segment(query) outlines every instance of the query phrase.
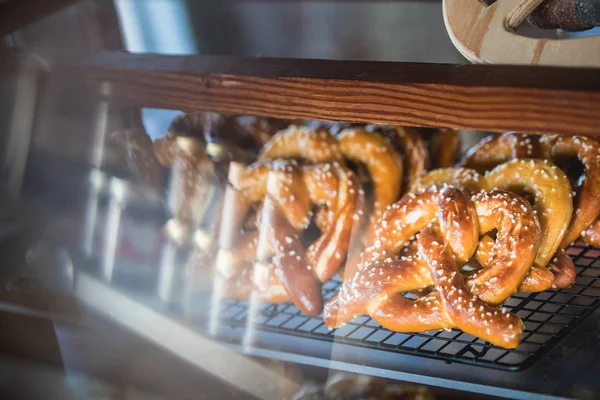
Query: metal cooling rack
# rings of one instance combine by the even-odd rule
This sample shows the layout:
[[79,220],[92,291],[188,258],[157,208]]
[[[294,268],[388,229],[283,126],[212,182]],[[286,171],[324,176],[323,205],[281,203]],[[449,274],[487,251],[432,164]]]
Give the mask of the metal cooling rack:
[[[408,334],[391,332],[366,316],[359,317],[341,328],[330,330],[325,326],[321,317],[309,317],[303,314],[291,303],[276,305],[262,305],[253,320],[252,330],[263,331],[349,345],[364,348],[419,356],[451,362],[455,362],[506,370],[521,370],[531,365],[553,347],[558,341],[569,333],[600,305],[600,249],[593,248],[580,241],[566,251],[572,257],[577,269],[577,281],[571,288],[560,290],[550,290],[539,293],[520,293],[510,298],[504,305],[521,318],[525,325],[523,340],[518,348],[510,350],[494,346],[457,329]],[[235,328],[247,328],[248,302],[223,300],[220,325]],[[340,285],[340,281],[335,279],[326,283],[323,288],[325,298],[332,296]]]

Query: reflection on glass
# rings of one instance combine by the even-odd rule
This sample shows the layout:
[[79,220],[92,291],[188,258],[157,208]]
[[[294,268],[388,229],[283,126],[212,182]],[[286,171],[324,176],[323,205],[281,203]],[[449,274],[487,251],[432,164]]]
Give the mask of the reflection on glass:
[[102,276],[108,283],[112,281],[115,264],[117,246],[119,235],[119,229],[121,221],[121,217],[127,192],[127,182],[118,178],[111,178],[110,185],[110,197],[107,214],[104,239],[104,243],[102,255]]

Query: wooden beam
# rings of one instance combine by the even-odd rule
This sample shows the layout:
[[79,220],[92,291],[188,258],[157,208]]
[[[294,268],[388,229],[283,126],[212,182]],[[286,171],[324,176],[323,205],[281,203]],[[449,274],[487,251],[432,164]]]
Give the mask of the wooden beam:
[[288,118],[320,119],[496,131],[514,130],[524,132],[600,135],[600,71],[592,69],[574,69],[538,67],[454,65],[285,59],[255,59],[228,57],[139,55],[116,52],[104,52],[87,59],[65,65],[66,71],[71,77],[78,75],[90,80],[110,82],[110,96],[116,101],[138,106],[188,110],[207,110],[219,112]]

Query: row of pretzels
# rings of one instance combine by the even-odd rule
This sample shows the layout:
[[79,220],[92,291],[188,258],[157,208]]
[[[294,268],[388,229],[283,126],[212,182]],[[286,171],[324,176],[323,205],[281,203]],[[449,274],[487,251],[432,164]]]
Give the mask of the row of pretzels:
[[[579,238],[598,247],[600,240],[600,142],[585,137],[541,136],[508,133],[487,138],[470,150],[454,168],[460,145],[458,134],[452,130],[436,131],[434,147],[414,129],[383,126],[292,126],[272,136],[262,148],[257,161],[247,166],[231,165],[220,232],[217,271],[227,297],[279,303],[291,301],[303,312],[314,317],[322,313],[326,326],[336,328],[365,313],[391,331],[412,332],[456,328],[501,347],[512,348],[518,346],[524,325],[517,316],[501,306],[512,294],[568,287],[575,282],[575,266],[564,250]],[[344,281],[340,290],[325,302],[320,287],[338,272]]]

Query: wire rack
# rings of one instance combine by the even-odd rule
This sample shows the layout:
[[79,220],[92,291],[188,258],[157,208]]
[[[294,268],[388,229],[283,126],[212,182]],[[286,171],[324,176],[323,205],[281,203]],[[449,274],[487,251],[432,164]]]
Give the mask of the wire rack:
[[[571,288],[560,290],[550,290],[539,293],[520,293],[510,298],[504,305],[523,320],[525,329],[521,345],[515,349],[506,349],[494,346],[460,330],[432,331],[412,334],[391,332],[366,316],[359,317],[341,328],[330,330],[325,326],[321,317],[309,317],[303,314],[291,303],[276,305],[261,305],[253,321],[252,330],[272,332],[372,349],[413,355],[453,362],[463,363],[505,370],[519,370],[530,366],[570,332],[600,305],[600,249],[589,247],[582,242],[578,242],[566,251],[574,260],[577,271],[577,281]],[[219,324],[235,328],[247,328],[248,303],[243,301],[224,300]],[[340,285],[340,281],[334,278],[323,286],[324,297],[328,298],[334,294]]]

